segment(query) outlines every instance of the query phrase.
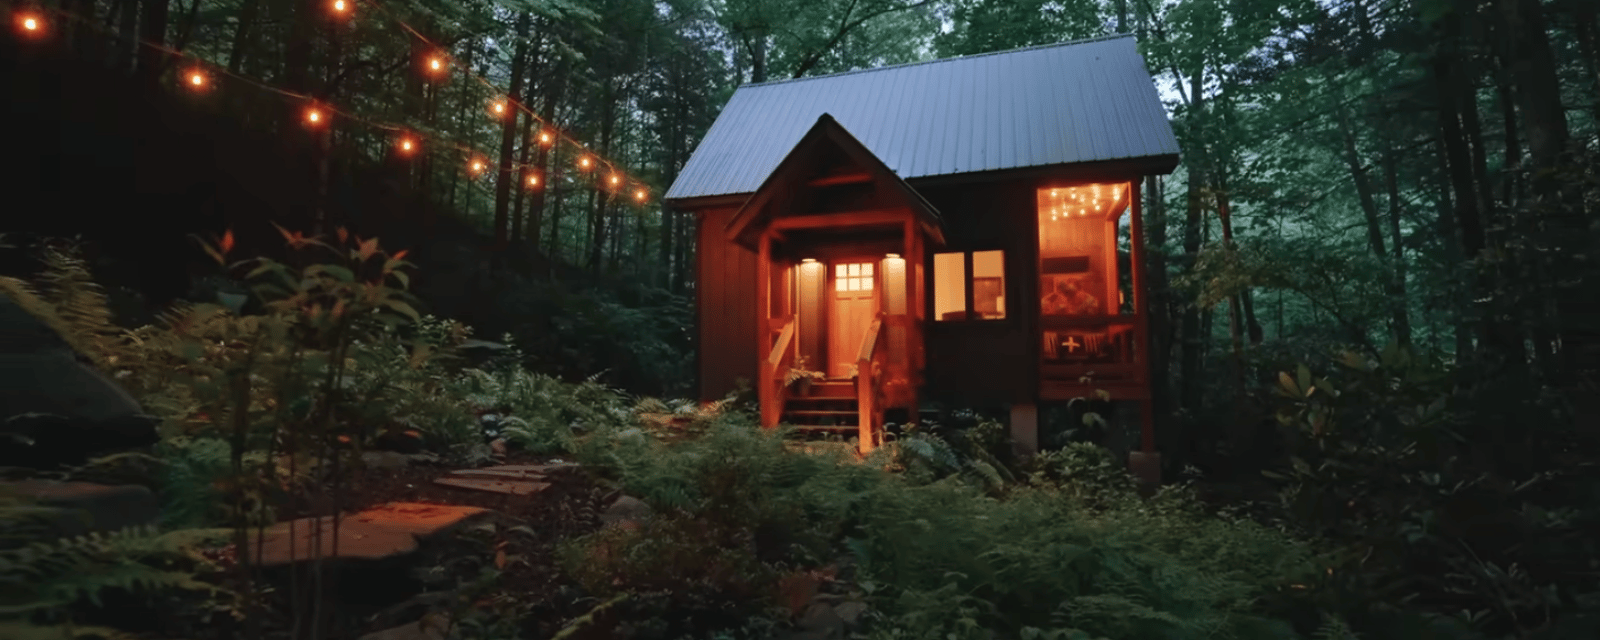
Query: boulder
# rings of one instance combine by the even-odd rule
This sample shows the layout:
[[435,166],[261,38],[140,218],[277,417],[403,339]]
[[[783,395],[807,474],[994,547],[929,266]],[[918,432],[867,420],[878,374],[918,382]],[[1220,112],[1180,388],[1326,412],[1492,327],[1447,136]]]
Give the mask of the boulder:
[[113,486],[81,482],[64,482],[41,480],[26,480],[18,482],[0,483],[0,493],[15,494],[32,500],[40,505],[57,509],[48,519],[51,534],[61,537],[73,537],[94,532],[116,531],[134,526],[154,525],[159,521],[160,511],[157,499],[148,488],[135,485]]
[[97,454],[137,448],[154,444],[158,439],[156,427],[160,420],[144,414],[136,400],[109,377],[97,370],[42,321],[28,313],[8,297],[0,296],[0,466],[20,466],[40,469],[79,464]]

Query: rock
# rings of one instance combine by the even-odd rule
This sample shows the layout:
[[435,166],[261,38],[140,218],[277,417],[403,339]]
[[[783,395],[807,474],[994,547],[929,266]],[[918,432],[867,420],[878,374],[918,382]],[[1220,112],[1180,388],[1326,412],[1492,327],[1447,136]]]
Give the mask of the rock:
[[550,483],[527,480],[493,479],[489,478],[457,478],[448,477],[435,479],[436,484],[457,488],[512,495],[531,495],[542,491],[550,487]]
[[858,601],[848,601],[833,606],[834,613],[847,625],[853,627],[860,623],[862,617],[869,608],[865,603]]
[[357,640],[445,640],[448,636],[448,632],[451,625],[448,616],[443,613],[436,613],[425,616],[416,622],[402,625],[361,636]]
[[836,612],[833,606],[823,603],[814,603],[807,608],[805,613],[795,625],[801,630],[824,634],[824,637],[836,638],[844,636],[846,623]]
[[492,454],[497,458],[504,458],[507,454],[507,446],[505,438],[497,438],[489,443]]
[[315,530],[321,529],[321,556],[349,559],[381,559],[410,553],[418,549],[418,539],[428,539],[450,530],[464,521],[490,511],[481,508],[417,503],[391,503],[386,505],[343,517],[339,523],[337,554],[335,554],[332,517],[308,518],[275,524],[264,532],[258,558],[254,556],[247,561],[262,566],[277,566],[311,559]]
[[11,483],[0,483],[0,492],[12,492],[33,499],[42,505],[59,508],[61,512],[52,520],[51,527],[60,537],[71,537],[99,531],[117,531],[131,526],[154,525],[159,521],[160,511],[157,499],[148,488],[135,485],[113,486],[79,482],[64,482],[37,480],[28,480]]
[[158,441],[157,419],[143,414],[139,405],[124,389],[77,354],[55,331],[6,296],[0,295],[0,437],[0,466],[20,466],[41,469],[80,464],[96,454],[148,446]]
[[413,461],[412,456],[394,451],[367,451],[362,454],[362,461],[368,468],[392,470],[404,468],[410,465]]
[[642,500],[626,495],[620,495],[600,516],[601,521],[605,526],[628,523],[636,524],[650,518],[653,513],[652,508]]

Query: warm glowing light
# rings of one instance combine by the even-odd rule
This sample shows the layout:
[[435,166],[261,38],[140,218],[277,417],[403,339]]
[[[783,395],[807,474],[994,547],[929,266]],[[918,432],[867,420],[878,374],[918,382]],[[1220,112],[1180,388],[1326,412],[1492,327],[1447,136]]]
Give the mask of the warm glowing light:
[[643,189],[637,190],[635,195],[637,200],[641,201],[645,200],[647,196],[647,192]]
[[886,253],[886,258],[891,259],[896,259],[900,258],[899,254],[895,253],[888,253],[887,255]]
[[435,72],[439,72],[443,70],[444,64],[442,60],[438,57],[434,57],[430,59],[429,63],[431,71]]
[[31,33],[36,33],[42,30],[43,26],[43,22],[41,18],[30,13],[24,13],[18,16],[18,25],[23,31]]
[[613,185],[617,185],[620,181],[620,177],[613,173],[610,177],[610,183]]
[[332,4],[333,10],[338,13],[345,13],[350,9],[348,0],[334,0]]
[[416,149],[416,142],[409,137],[402,137],[399,142],[398,146],[402,154],[408,155]]
[[547,131],[545,131],[540,133],[540,140],[541,144],[550,144],[552,140],[552,135]]
[[539,184],[539,178],[537,174],[533,175],[529,175],[527,181],[527,185],[530,187],[537,187]]
[[205,75],[199,71],[191,71],[188,77],[189,84],[195,88],[204,87],[206,80]]
[[818,261],[814,258],[804,258],[803,260],[802,258],[802,263],[808,264],[815,263]]
[[485,167],[484,161],[479,160],[474,160],[471,164],[470,168],[473,173],[477,173],[483,171]]
[[306,117],[307,121],[312,124],[317,124],[322,121],[323,117],[319,109],[314,107],[307,110]]
[[504,101],[494,102],[492,109],[498,115],[502,115],[507,111],[507,106]]
[[593,161],[588,157],[586,156],[580,159],[580,166],[584,169],[589,169]]

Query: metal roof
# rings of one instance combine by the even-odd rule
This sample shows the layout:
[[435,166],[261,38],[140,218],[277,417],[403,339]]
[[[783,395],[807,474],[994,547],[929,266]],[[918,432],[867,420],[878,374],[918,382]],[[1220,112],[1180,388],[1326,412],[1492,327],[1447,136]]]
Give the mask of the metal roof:
[[668,200],[754,192],[824,112],[830,114],[903,179],[1019,168],[1179,154],[1179,148],[1150,74],[1132,36],[1120,35],[978,55],[742,86],[733,95],[665,196]]

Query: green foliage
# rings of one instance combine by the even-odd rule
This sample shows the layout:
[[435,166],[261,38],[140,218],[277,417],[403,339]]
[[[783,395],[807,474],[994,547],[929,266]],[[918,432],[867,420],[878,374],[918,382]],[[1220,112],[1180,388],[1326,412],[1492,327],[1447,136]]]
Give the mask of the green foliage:
[[1283,524],[1325,539],[1335,567],[1316,595],[1320,603],[1363,631],[1394,628],[1395,601],[1426,613],[1454,617],[1491,636],[1523,631],[1554,621],[1560,615],[1594,614],[1594,603],[1585,599],[1600,589],[1593,573],[1569,568],[1572,558],[1590,558],[1600,547],[1578,532],[1600,524],[1600,511],[1592,500],[1600,494],[1600,470],[1591,462],[1563,460],[1568,431],[1534,424],[1519,439],[1495,438],[1502,426],[1484,423],[1484,414],[1465,410],[1496,386],[1461,387],[1437,362],[1391,344],[1376,360],[1348,354],[1341,368],[1323,379],[1305,367],[1279,376],[1280,420],[1296,432],[1292,455],[1280,470],[1266,472],[1281,488]]
[[142,595],[184,590],[222,596],[221,589],[199,577],[211,569],[210,564],[194,552],[196,548],[224,536],[225,531],[198,529],[166,531],[140,527],[107,533],[98,532],[72,538],[57,538],[51,535],[50,521],[63,516],[62,509],[42,507],[10,495],[0,495],[0,637],[23,639],[71,638],[95,635],[108,638],[125,637],[113,629],[73,625],[74,607],[83,604],[99,605],[103,594],[113,591]]

